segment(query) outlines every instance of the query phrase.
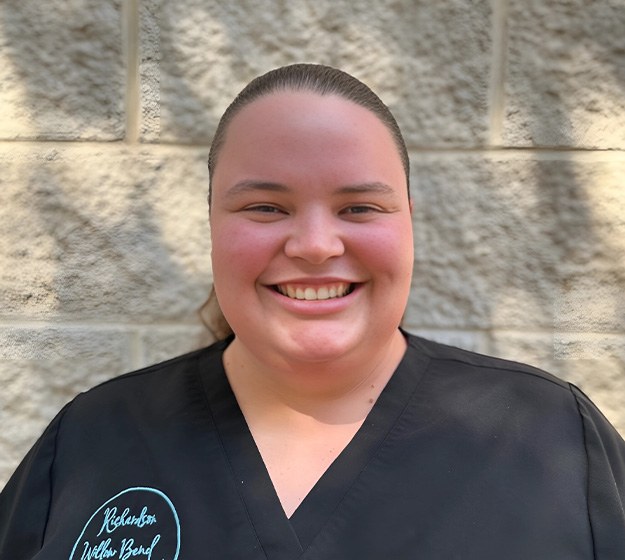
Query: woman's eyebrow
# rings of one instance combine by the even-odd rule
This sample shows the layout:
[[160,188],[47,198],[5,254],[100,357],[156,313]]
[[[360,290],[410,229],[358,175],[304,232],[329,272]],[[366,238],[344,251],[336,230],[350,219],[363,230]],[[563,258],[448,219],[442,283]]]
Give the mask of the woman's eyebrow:
[[289,192],[291,189],[285,185],[278,183],[267,181],[244,180],[239,182],[238,182],[229,188],[226,193],[227,197],[236,196],[245,192],[256,191]]
[[343,194],[375,193],[382,194],[395,194],[395,190],[388,184],[380,182],[369,182],[365,183],[361,183],[343,186],[337,189],[336,193]]
[[[244,180],[236,183],[227,190],[226,197],[233,197],[247,192],[258,191],[283,192],[289,192],[293,190],[284,184],[269,181],[255,180]],[[335,191],[336,194],[351,194],[374,193],[386,195],[395,194],[395,189],[384,182],[371,182],[351,184],[338,187]]]

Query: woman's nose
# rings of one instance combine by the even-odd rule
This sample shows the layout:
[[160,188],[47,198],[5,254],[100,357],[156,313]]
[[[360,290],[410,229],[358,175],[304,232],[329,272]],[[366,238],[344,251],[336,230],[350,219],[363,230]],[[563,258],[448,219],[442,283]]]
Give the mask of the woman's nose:
[[301,258],[312,264],[320,264],[331,258],[344,254],[344,245],[335,216],[329,216],[319,211],[294,219],[292,223],[293,227],[285,244],[285,254],[291,258]]

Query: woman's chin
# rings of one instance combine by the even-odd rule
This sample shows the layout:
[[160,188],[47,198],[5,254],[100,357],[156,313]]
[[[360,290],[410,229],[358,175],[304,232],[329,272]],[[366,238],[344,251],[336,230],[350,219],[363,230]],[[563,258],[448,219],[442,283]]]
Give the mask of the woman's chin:
[[359,337],[355,333],[345,329],[331,328],[312,328],[290,334],[284,339],[285,345],[285,357],[290,356],[296,361],[313,363],[330,362],[342,359],[358,346]]

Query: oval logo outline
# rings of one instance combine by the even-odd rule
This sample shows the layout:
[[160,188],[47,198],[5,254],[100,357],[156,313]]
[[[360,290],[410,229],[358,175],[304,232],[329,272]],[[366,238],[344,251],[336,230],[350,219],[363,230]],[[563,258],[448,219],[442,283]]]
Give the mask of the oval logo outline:
[[125,494],[132,492],[147,492],[155,494],[162,498],[172,512],[176,527],[176,550],[172,560],[177,560],[179,555],[181,541],[180,540],[181,530],[179,516],[173,503],[165,493],[155,488],[144,486],[126,488],[104,502],[91,516],[84,526],[73,547],[68,560],[78,560],[78,558],[74,558],[79,543],[84,536],[91,523],[98,514],[108,505]]

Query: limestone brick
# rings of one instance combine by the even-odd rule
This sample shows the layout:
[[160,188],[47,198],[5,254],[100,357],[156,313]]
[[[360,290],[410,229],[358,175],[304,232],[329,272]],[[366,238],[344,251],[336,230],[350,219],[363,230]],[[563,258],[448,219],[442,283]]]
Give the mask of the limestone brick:
[[149,141],[208,142],[222,112],[238,91],[252,78],[277,66],[295,62],[318,62],[341,67],[367,82],[394,111],[411,145],[473,145],[483,143],[487,135],[487,101],[492,43],[490,2],[484,0],[468,3],[461,0],[435,2],[408,0],[362,1],[334,0],[279,2],[244,0],[233,2],[186,0],[175,2],[147,0],[142,10],[142,84],[144,115],[143,137]]
[[509,32],[504,133],[504,145],[529,146],[574,146],[598,148],[622,148],[625,143],[625,57],[625,9],[621,0],[560,0],[556,2],[545,2],[541,0],[528,0],[520,2],[511,2],[508,20]]
[[124,84],[125,76],[122,42],[121,0],[50,0],[43,3],[38,0],[9,0],[0,3],[0,139],[30,138],[43,139],[81,140],[94,139],[109,140],[122,138],[124,133]]
[[84,320],[113,321],[121,317],[127,322],[173,321],[192,317],[208,293],[210,282],[210,248],[206,197],[207,191],[206,149],[135,149],[105,146],[44,146],[29,145],[12,147],[0,152],[0,276],[0,318],[60,318],[64,320]]
[[486,158],[476,155],[416,157],[414,182],[415,266],[412,295],[408,313],[411,323],[425,328],[466,329],[476,328],[571,329],[588,332],[622,332],[625,326],[625,191],[622,186],[625,164],[622,159],[606,160],[560,156],[543,157],[495,155]]
[[0,437],[0,488],[49,422],[65,404],[78,393],[132,368],[132,340],[128,332],[122,329],[99,329],[84,325],[79,327],[38,325],[33,327],[0,326],[0,423],[2,427]]
[[161,362],[208,345],[214,340],[204,325],[198,323],[194,325],[179,325],[163,327],[157,327],[151,326],[144,329],[140,336],[140,341],[142,345],[142,365],[148,365]]
[[488,346],[488,338],[483,332],[463,331],[457,331],[430,329],[424,329],[411,326],[409,322],[405,320],[403,327],[409,332],[421,337],[448,345],[480,353],[486,353]]

